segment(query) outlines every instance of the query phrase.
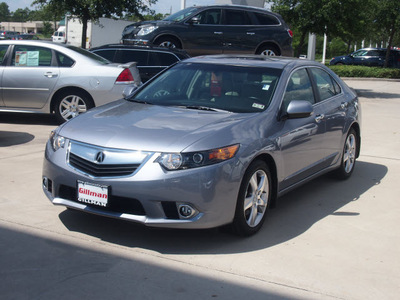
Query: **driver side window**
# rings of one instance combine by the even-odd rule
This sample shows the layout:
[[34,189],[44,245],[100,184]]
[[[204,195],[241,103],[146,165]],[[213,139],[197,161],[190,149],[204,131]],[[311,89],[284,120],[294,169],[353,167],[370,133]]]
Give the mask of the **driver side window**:
[[291,101],[296,100],[302,100],[307,101],[314,105],[315,100],[310,79],[306,70],[307,69],[301,69],[294,72],[291,76],[288,82],[283,100],[283,107],[285,111]]
[[198,24],[215,25],[220,24],[221,14],[221,10],[219,9],[209,9],[202,12],[195,16],[199,20]]

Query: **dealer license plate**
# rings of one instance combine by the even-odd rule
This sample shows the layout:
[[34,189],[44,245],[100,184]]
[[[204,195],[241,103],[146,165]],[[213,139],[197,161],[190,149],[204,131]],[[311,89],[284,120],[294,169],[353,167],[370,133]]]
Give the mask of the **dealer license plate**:
[[91,204],[103,207],[106,207],[108,202],[109,187],[108,186],[98,185],[90,183],[79,181],[77,182],[78,186],[78,193],[77,197],[78,201],[82,203]]

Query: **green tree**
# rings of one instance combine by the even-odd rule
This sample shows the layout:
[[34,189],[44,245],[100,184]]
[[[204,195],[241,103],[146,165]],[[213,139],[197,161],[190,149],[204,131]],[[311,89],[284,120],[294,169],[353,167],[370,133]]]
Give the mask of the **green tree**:
[[[370,2],[376,0],[322,0],[318,1],[312,0],[273,0],[272,10],[281,14],[285,20],[295,29],[295,34],[297,31],[300,35],[296,51],[297,56],[304,46],[306,38],[309,32],[321,35],[326,34],[332,37],[340,36],[346,39],[359,38],[361,33],[365,31],[368,24],[366,12],[370,6]],[[358,14],[353,14],[355,10]]]
[[30,12],[29,8],[24,8],[26,9],[18,9],[12,14],[12,18],[11,18],[13,22],[25,22],[30,20],[31,10]]
[[1,2],[0,5],[0,22],[9,21],[10,19],[11,13],[10,15],[9,7],[6,2]]
[[33,4],[38,4],[43,6],[50,5],[60,6],[65,5],[68,9],[70,14],[79,18],[82,23],[82,34],[81,47],[86,48],[87,26],[89,21],[98,21],[100,17],[122,17],[128,13],[138,16],[141,16],[143,12],[152,13],[148,5],[156,3],[158,0],[128,0],[124,1],[118,0],[35,0]]
[[377,6],[377,15],[376,22],[387,34],[388,45],[385,60],[384,67],[387,67],[389,62],[390,50],[393,44],[394,39],[397,32],[399,32],[400,22],[400,1],[388,0],[376,0],[378,5]]

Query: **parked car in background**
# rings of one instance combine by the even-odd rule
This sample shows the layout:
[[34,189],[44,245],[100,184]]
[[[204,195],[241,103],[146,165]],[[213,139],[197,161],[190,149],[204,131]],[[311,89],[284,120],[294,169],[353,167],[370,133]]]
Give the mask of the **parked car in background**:
[[[333,57],[329,64],[332,65],[357,65],[372,66],[383,67],[386,57],[386,48],[365,48],[357,50],[349,55]],[[388,65],[388,67],[400,67],[400,50],[391,50]]]
[[70,121],[53,131],[46,147],[43,169],[43,190],[52,203],[87,212],[141,223],[150,226],[177,228],[207,228],[230,224],[239,235],[252,235],[260,229],[265,219],[267,209],[274,205],[277,197],[322,174],[332,171],[341,179],[349,178],[353,172],[360,149],[360,104],[355,93],[327,67],[313,61],[252,55],[221,55],[189,58],[165,70],[124,99],[94,109]]
[[19,32],[11,31],[5,30],[7,31],[0,31],[0,40],[4,40],[11,39],[16,36],[20,34]]
[[122,40],[124,44],[134,44],[184,49],[191,56],[210,54],[233,53],[242,53],[272,55],[293,56],[292,41],[292,32],[286,24],[280,15],[259,8],[234,5],[214,5],[212,6],[201,6],[189,7],[169,16],[161,21],[147,21],[135,23],[126,27],[122,34]]
[[37,35],[33,34],[19,34],[12,38],[12,40],[40,40],[40,39]]
[[163,47],[151,47],[117,44],[108,44],[88,50],[103,57],[115,63],[120,63],[137,62],[137,66],[139,70],[142,81],[145,82],[167,67],[183,59],[189,58],[189,55],[185,51],[177,49],[170,49]]
[[89,109],[121,98],[124,88],[137,86],[141,84],[139,72],[134,63],[130,65],[113,64],[103,58],[88,51],[72,46],[67,46],[41,41],[0,41],[0,75],[0,85],[2,92],[0,96],[0,111],[18,111],[50,113],[54,112],[60,123],[72,118]]

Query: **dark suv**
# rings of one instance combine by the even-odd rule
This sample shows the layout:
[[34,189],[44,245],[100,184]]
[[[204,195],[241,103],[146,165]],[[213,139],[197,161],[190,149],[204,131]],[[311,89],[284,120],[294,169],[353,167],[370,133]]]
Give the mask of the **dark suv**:
[[139,70],[142,81],[143,83],[167,67],[179,61],[190,57],[185,51],[177,49],[167,49],[164,47],[149,47],[118,44],[108,44],[88,50],[116,63],[125,63],[135,61]]
[[[332,65],[354,65],[375,66],[380,67],[384,66],[384,64],[386,57],[386,48],[365,48],[357,50],[349,55],[333,57],[329,64]],[[388,67],[400,68],[400,50],[391,50],[388,63]]]
[[269,55],[293,56],[292,41],[292,33],[280,15],[268,11],[264,9],[237,5],[215,5],[211,6],[199,6],[186,8],[172,15],[161,21],[146,21],[136,23],[126,26],[122,34],[123,44],[157,45],[167,47],[184,49],[192,56],[208,54],[233,53],[251,53]]

